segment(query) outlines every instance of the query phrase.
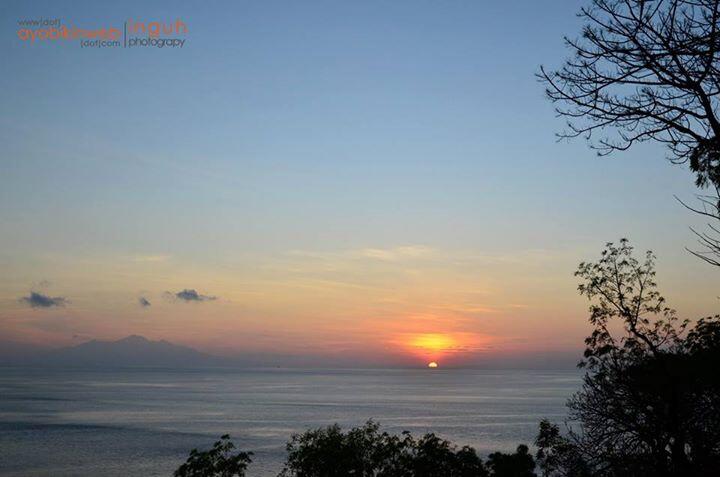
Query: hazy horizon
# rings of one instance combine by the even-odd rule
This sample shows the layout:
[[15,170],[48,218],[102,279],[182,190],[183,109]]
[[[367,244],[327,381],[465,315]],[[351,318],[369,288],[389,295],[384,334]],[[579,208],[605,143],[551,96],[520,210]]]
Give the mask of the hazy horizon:
[[[220,367],[224,368],[265,369],[285,368],[291,369],[415,369],[427,367],[427,363],[403,355],[379,356],[370,361],[359,356],[341,355],[332,357],[312,354],[296,355],[238,352],[231,354],[219,354],[178,345],[164,340],[153,341],[139,335],[131,335],[117,340],[90,340],[70,346],[29,346],[20,342],[0,341],[0,366],[13,366],[26,365],[34,367],[60,366],[110,368],[130,368],[145,364],[156,367],[185,368]],[[555,351],[514,355],[490,354],[480,357],[474,364],[451,359],[438,363],[441,369],[514,370],[551,370],[576,368],[582,352],[565,352]],[[117,352],[107,353],[107,345],[131,343],[139,341],[145,345],[169,344],[181,351],[198,351],[204,355],[198,359],[192,355],[179,360],[177,356],[164,359],[159,364],[156,360],[144,363],[145,356],[135,348],[125,348],[125,352],[130,353],[133,359],[131,363],[118,359]],[[93,348],[91,353],[83,355],[82,362],[67,360],[67,351],[75,351],[97,343],[104,348]]]

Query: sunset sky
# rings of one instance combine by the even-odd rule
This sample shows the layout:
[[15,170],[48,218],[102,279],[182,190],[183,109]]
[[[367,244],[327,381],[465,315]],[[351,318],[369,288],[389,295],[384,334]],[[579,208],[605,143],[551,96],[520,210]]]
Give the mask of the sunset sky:
[[[661,149],[649,144],[610,158],[598,158],[583,141],[557,142],[554,133],[563,128],[533,75],[541,63],[557,67],[566,56],[561,37],[578,33],[577,1],[416,2],[254,2],[166,3],[124,2],[101,7],[93,2],[9,2],[0,5],[3,28],[0,104],[0,340],[57,346],[137,334],[262,363],[379,366],[439,364],[473,366],[577,352],[587,331],[587,301],[577,295],[573,272],[580,261],[596,259],[605,242],[627,236],[638,249],[657,252],[660,289],[683,318],[697,318],[717,311],[717,271],[686,253],[695,244],[688,225],[702,225],[672,197],[693,198],[693,177],[684,167],[668,164]],[[43,17],[81,26],[121,25],[128,19],[186,23],[189,29],[183,49],[83,49],[76,43],[26,43],[17,38],[18,20]]]

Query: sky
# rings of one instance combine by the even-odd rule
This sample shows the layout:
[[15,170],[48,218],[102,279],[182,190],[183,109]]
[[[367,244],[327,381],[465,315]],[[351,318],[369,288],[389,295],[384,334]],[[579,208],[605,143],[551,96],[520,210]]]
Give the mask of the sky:
[[[664,151],[651,143],[601,159],[581,140],[557,142],[555,135],[563,126],[534,76],[541,64],[558,67],[566,56],[562,35],[576,36],[580,26],[575,14],[583,2],[551,2],[310,1],[168,2],[3,2],[0,89],[0,340],[58,347],[93,339],[117,339],[133,334],[175,342],[213,353],[310,365],[415,366],[434,360],[448,366],[479,366],[577,355],[587,332],[587,300],[577,295],[573,273],[580,261],[596,259],[606,242],[628,237],[638,249],[657,252],[659,287],[681,317],[695,319],[717,311],[717,271],[687,254],[695,239],[687,227],[703,225],[673,198],[693,199],[693,177],[684,167],[667,163]],[[181,20],[188,28],[182,48],[81,48],[78,41],[24,41],[18,36],[19,20],[60,18],[63,25],[92,29],[141,22]]]

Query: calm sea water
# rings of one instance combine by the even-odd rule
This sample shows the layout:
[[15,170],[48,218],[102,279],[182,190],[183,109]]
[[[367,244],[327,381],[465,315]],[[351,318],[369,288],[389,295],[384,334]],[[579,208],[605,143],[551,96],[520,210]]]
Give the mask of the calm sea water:
[[292,433],[337,422],[344,427],[358,425],[373,417],[388,431],[409,430],[418,435],[432,431],[459,444],[474,446],[480,453],[514,449],[519,442],[531,443],[541,417],[560,420],[565,416],[564,402],[580,385],[580,375],[575,371],[390,370],[202,370],[192,371],[158,370],[91,371],[0,368],[0,476],[67,476],[74,475],[131,476],[170,476],[192,448],[208,447],[221,434],[230,433],[239,448],[255,452],[255,461],[250,468],[250,476],[273,476],[282,468],[285,444]]

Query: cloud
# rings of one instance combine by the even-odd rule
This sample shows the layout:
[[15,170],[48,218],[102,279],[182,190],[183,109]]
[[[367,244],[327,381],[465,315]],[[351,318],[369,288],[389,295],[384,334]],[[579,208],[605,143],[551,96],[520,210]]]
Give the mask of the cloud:
[[196,290],[192,289],[185,289],[177,293],[167,292],[169,294],[175,299],[180,300],[187,302],[197,302],[212,301],[217,299],[218,297],[199,294]]
[[31,292],[29,296],[25,297],[21,297],[19,301],[28,304],[33,308],[49,308],[57,306],[61,307],[65,305],[69,301],[63,297],[52,297],[36,292]]
[[140,306],[145,307],[149,307],[151,306],[151,302],[147,299],[144,297],[139,297],[138,302]]

